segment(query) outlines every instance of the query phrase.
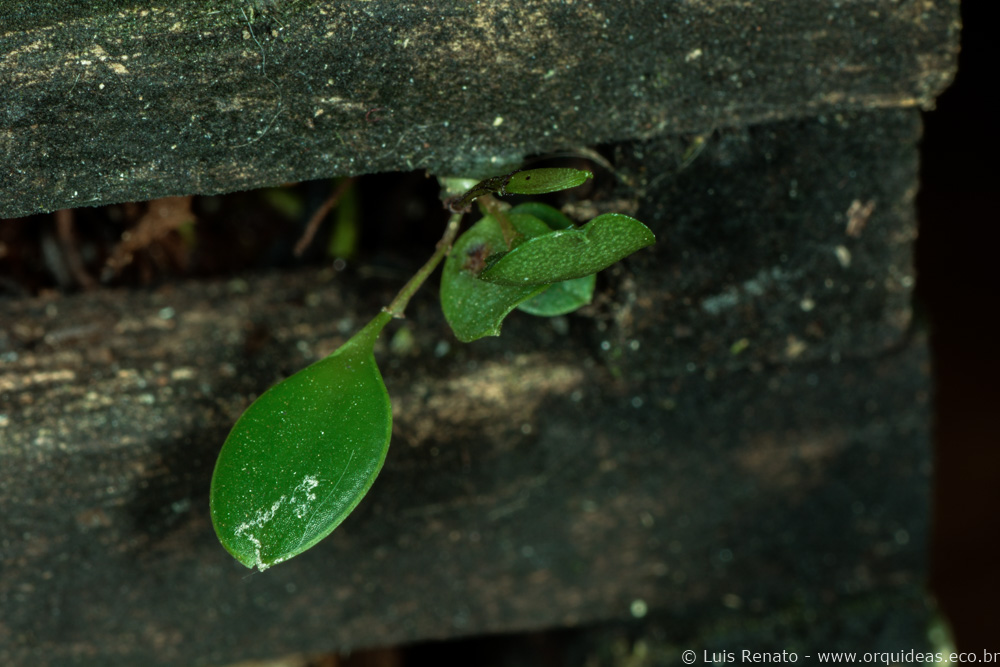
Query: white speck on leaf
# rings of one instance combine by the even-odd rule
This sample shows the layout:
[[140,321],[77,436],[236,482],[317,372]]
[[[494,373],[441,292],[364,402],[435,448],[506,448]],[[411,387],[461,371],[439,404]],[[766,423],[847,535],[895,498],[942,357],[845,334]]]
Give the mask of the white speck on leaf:
[[270,510],[262,511],[258,511],[253,519],[237,526],[233,533],[237,536],[244,537],[254,544],[255,548],[255,561],[250,567],[256,566],[262,572],[270,566],[262,561],[261,543],[251,530],[258,528],[263,528],[275,515],[287,497],[283,495],[271,506]]
[[306,475],[300,484],[294,488],[291,498],[291,503],[295,506],[294,511],[296,517],[301,519],[306,516],[312,501],[316,500],[316,495],[312,492],[319,484],[317,477]]

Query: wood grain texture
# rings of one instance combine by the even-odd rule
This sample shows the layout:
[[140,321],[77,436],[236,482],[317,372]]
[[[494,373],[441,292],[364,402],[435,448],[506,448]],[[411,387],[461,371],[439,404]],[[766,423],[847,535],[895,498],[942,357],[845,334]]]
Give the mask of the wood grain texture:
[[438,174],[493,175],[531,154],[580,145],[871,108],[928,107],[952,77],[957,55],[958,0],[841,0],[746,2],[739,0],[503,0],[414,3],[409,0],[346,0],[268,2],[180,0],[166,4],[97,2],[75,5],[60,2],[0,0],[0,217],[171,195],[218,193],[316,178],[391,170],[426,169]]
[[[393,402],[394,434],[384,470],[359,509],[314,550],[251,577],[218,545],[209,520],[207,497],[213,461],[236,416],[267,386],[335,348],[400,287],[391,281],[358,281],[331,271],[304,270],[164,286],[156,291],[102,291],[64,298],[0,300],[0,663],[37,665],[209,665],[303,651],[319,651],[625,619],[638,599],[673,632],[780,649],[816,636],[877,650],[918,650],[927,643],[924,593],[930,464],[927,341],[911,327],[913,209],[918,113],[844,114],[838,121],[790,121],[721,132],[688,164],[686,139],[675,137],[621,144],[612,151],[622,179],[617,196],[654,230],[660,242],[601,277],[596,305],[553,324],[518,314],[505,325],[503,337],[460,346],[449,335],[433,293],[418,294],[407,313],[416,355],[392,350],[390,328],[376,353]],[[860,237],[847,235],[852,201],[878,202]]]

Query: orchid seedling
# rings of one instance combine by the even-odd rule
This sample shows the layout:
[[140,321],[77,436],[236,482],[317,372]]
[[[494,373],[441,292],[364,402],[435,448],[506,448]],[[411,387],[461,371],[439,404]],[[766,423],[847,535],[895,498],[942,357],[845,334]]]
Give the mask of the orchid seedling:
[[[390,399],[373,354],[378,335],[390,320],[402,317],[410,299],[444,259],[440,290],[442,310],[456,338],[464,343],[499,334],[502,322],[516,308],[533,315],[552,316],[571,312],[591,301],[597,272],[656,241],[651,231],[636,219],[616,213],[600,215],[579,227],[556,209],[533,201],[508,208],[493,197],[509,194],[541,194],[576,187],[592,177],[591,172],[561,167],[518,171],[473,183],[458,179],[444,179],[445,187],[462,184],[459,194],[444,201],[452,214],[434,253],[388,305],[337,350],[270,388],[248,407],[232,428],[220,451],[211,482],[210,513],[219,541],[242,564],[262,571],[306,551],[331,533],[357,506],[373,484],[386,458],[392,429]],[[485,215],[459,236],[462,218],[476,201]]]

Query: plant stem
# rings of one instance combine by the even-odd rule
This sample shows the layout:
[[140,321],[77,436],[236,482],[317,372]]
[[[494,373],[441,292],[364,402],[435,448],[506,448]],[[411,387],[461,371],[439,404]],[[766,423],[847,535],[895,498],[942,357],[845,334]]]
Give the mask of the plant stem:
[[300,257],[311,242],[315,234],[323,220],[329,212],[338,202],[348,188],[352,186],[356,179],[355,177],[342,179],[334,191],[321,206],[317,209],[312,217],[307,224],[306,228],[293,250],[296,257]]
[[460,196],[451,198],[445,202],[448,209],[454,212],[463,211],[467,209],[477,198],[499,192],[501,195],[505,193],[504,188],[515,172],[491,178],[479,182],[472,188]]
[[523,235],[515,229],[498,201],[490,195],[486,195],[479,198],[479,202],[486,212],[497,220],[503,234],[504,240],[508,250],[510,250],[515,239]]
[[445,256],[450,252],[459,228],[463,214],[459,212],[451,215],[442,238],[438,242],[435,252],[431,257],[403,287],[389,305],[383,309],[395,318],[403,318],[405,309],[411,297],[415,294]]

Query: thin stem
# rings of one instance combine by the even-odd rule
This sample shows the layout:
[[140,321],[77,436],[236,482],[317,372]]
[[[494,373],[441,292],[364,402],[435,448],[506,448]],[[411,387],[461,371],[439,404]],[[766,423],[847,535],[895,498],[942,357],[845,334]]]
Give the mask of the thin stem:
[[452,197],[445,201],[446,208],[453,212],[465,211],[471,206],[472,202],[478,198],[489,195],[494,193],[505,194],[505,187],[515,172],[486,179],[478,183],[472,188],[460,196]]
[[300,257],[311,242],[321,223],[330,211],[339,201],[343,195],[356,179],[353,176],[342,180],[333,192],[321,206],[316,211],[308,223],[304,232],[294,248],[294,253],[296,257]]
[[438,242],[435,252],[430,258],[404,286],[389,305],[382,310],[397,318],[403,318],[405,309],[409,301],[435,269],[440,262],[450,251],[458,232],[463,214],[459,212],[452,214],[442,237]]

